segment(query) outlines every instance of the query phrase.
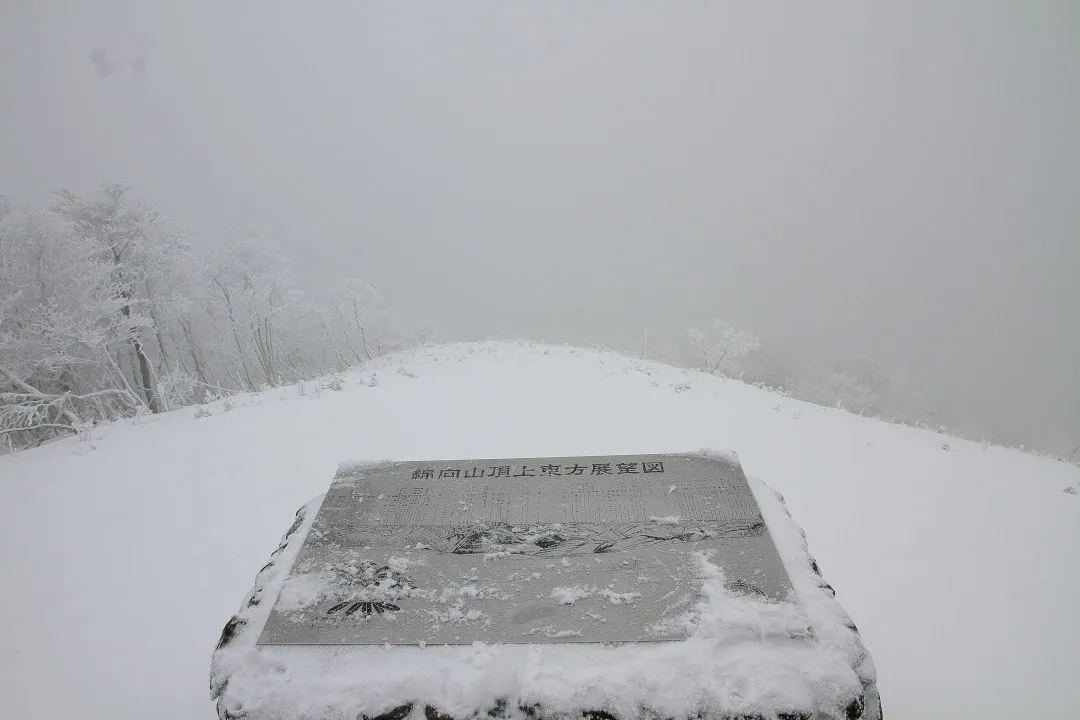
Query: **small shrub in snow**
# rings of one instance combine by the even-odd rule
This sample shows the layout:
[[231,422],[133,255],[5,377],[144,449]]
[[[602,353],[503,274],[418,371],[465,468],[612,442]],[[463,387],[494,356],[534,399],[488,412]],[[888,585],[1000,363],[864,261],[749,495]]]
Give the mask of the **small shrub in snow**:
[[333,376],[325,381],[324,386],[327,389],[334,391],[340,391],[344,389],[344,380],[339,376]]
[[191,375],[178,371],[170,371],[161,376],[159,384],[159,392],[168,408],[178,408],[190,404],[194,401],[199,382]]
[[[792,397],[792,393],[787,389],[779,385],[774,385],[761,381],[754,381],[749,383],[752,387],[785,397]],[[743,381],[740,375],[740,381]]]
[[739,375],[739,362],[748,355],[760,348],[760,340],[752,334],[734,327],[717,318],[708,329],[703,330],[696,327],[688,328],[687,333],[691,344],[701,356],[702,369],[713,374]]
[[193,417],[197,420],[206,417],[210,417],[213,413],[209,409],[204,406],[199,406],[196,410]]
[[93,439],[92,431],[94,427],[94,422],[79,422],[75,427],[77,442],[72,451],[76,454],[81,454],[98,449]]
[[222,404],[222,408],[223,412],[229,412],[235,408],[231,400],[225,399]]

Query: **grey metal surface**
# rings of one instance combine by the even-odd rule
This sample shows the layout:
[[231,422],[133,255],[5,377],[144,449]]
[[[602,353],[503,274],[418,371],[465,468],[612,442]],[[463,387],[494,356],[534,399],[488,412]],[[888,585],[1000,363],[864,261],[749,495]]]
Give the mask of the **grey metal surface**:
[[677,639],[687,636],[686,615],[700,599],[700,551],[723,569],[729,590],[773,601],[787,601],[792,593],[791,584],[740,466],[734,461],[699,456],[643,455],[623,456],[411,462],[342,470],[333,482],[258,642],[262,644],[427,644],[649,641]]

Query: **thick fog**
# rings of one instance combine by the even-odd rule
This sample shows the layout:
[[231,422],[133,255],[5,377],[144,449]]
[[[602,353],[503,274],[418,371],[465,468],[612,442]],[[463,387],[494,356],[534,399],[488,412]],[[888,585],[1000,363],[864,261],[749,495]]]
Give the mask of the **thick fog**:
[[211,247],[235,231],[259,229],[292,257],[293,279],[311,291],[358,276],[381,289],[388,305],[411,317],[437,317],[443,340],[514,335],[549,341],[607,345],[667,360],[687,361],[686,328],[720,319],[760,336],[762,356],[797,367],[800,358],[866,356],[942,421],[977,437],[1067,452],[1080,443],[1080,8],[1070,1],[804,2],[323,3],[109,2],[4,2],[0,13],[0,195],[47,206],[62,185],[90,195],[102,181],[127,183],[191,231],[193,245]]

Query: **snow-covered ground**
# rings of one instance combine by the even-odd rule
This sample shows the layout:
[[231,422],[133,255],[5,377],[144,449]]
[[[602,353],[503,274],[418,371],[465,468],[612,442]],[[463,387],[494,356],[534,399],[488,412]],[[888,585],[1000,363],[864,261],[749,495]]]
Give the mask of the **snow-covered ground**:
[[1080,604],[1080,497],[1062,491],[1080,487],[1080,470],[1070,465],[815,407],[734,382],[605,353],[510,343],[444,346],[381,362],[373,384],[371,368],[345,375],[342,390],[280,389],[211,406],[212,415],[196,419],[193,409],[98,428],[90,438],[72,439],[0,459],[1,542],[0,579],[0,718],[213,718],[207,685],[209,656],[224,621],[233,613],[300,505],[325,490],[340,461],[670,452],[707,448],[737,450],[746,471],[781,491],[843,606],[857,622],[876,663],[887,718],[1072,718],[1080,704]]

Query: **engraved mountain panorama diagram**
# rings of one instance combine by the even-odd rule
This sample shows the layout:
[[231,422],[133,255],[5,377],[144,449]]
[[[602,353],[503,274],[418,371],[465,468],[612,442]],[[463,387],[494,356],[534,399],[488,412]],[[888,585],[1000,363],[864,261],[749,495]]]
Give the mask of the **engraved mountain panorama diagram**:
[[334,479],[258,642],[264,645],[436,644],[655,641],[681,639],[689,634],[685,619],[700,599],[702,554],[723,570],[726,587],[734,593],[772,602],[789,601],[792,587],[738,461],[699,456],[645,455],[635,456],[408,462],[342,468]]

